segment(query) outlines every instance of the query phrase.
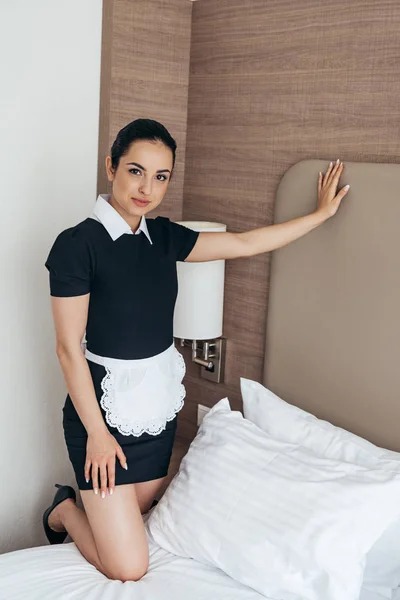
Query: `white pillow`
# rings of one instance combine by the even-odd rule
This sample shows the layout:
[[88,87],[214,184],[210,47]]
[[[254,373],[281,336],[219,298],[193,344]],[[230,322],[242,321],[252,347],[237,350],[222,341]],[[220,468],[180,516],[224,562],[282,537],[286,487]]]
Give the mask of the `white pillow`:
[[[385,469],[397,468],[400,463],[400,454],[392,451],[381,448],[354,434],[317,418],[309,413],[284,401],[272,392],[257,382],[242,378],[241,382],[244,416],[267,433],[278,439],[307,447],[322,456],[342,461],[355,463],[367,467]],[[364,586],[370,590],[390,599],[394,589],[400,585],[400,519],[386,530],[368,554],[364,577]]]
[[374,469],[321,457],[307,449],[270,437],[236,411],[231,411],[228,399],[223,399],[206,415],[195,439],[181,463],[180,469],[149,518],[148,527],[156,543],[170,552],[216,566],[238,581],[269,597],[284,600],[357,600],[360,592],[366,554],[388,525],[400,517],[400,470]]

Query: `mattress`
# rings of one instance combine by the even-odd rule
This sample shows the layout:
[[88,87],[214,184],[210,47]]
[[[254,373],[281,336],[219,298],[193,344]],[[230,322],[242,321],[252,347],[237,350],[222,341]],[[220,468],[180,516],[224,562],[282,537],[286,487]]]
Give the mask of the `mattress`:
[[[73,542],[55,546],[44,546],[12,552],[0,556],[0,600],[100,600],[178,600],[239,600],[265,600],[264,596],[234,580],[218,569],[200,563],[194,560],[175,556],[157,546],[149,534],[150,565],[147,574],[138,582],[122,582],[107,579],[84,559]],[[380,596],[363,590],[359,600],[385,600]],[[400,600],[400,591],[392,600]]]

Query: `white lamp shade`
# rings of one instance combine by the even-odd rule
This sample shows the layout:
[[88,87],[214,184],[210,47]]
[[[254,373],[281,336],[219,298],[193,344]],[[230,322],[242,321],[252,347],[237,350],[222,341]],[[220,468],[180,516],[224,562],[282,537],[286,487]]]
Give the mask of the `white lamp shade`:
[[[222,336],[223,317],[225,260],[218,260],[209,262],[195,263],[177,262],[178,282],[178,294],[174,316],[174,337],[192,340],[204,340],[216,338]],[[226,232],[226,225],[218,223],[183,221],[179,223],[195,231]]]

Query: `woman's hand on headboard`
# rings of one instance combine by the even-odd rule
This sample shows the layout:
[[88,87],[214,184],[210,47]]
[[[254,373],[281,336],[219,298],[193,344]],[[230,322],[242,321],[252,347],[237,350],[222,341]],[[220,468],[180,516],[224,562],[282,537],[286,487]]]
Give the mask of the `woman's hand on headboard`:
[[318,205],[316,210],[309,214],[289,221],[268,226],[241,233],[221,232],[201,232],[192,251],[186,259],[186,262],[202,262],[252,256],[262,253],[272,251],[282,247],[305,235],[323,223],[337,212],[342,199],[347,193],[350,186],[345,186],[337,193],[338,182],[344,166],[339,160],[335,164],[331,162],[325,175],[319,174],[318,189]]
[[320,172],[319,174],[318,187],[318,210],[328,218],[335,215],[343,198],[347,193],[350,187],[349,185],[345,186],[337,193],[338,182],[345,166],[338,159],[335,164],[331,162],[325,175]]

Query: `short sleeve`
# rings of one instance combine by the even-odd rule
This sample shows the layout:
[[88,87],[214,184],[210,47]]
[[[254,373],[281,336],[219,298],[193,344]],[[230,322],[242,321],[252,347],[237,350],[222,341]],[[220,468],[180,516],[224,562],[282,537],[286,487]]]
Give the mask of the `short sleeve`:
[[55,241],[51,249],[45,265],[49,272],[50,280],[50,290],[51,296],[60,297],[70,297],[84,295],[90,293],[90,286],[92,278],[92,270],[91,259],[88,245],[83,234],[79,229],[73,228],[66,230],[59,235]]
[[169,222],[172,245],[175,251],[176,259],[178,261],[184,261],[188,256],[194,247],[200,233],[172,221]]

